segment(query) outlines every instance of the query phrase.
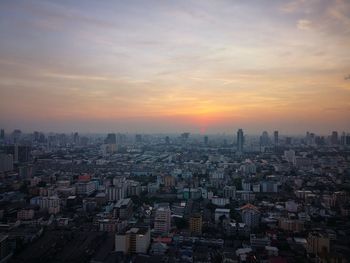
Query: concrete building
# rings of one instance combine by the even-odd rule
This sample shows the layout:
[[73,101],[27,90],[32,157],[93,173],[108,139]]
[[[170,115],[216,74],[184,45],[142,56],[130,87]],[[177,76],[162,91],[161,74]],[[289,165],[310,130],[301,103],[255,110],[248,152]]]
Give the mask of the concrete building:
[[239,129],[237,132],[237,152],[242,153],[243,153],[244,138],[244,134],[242,129]]
[[0,153],[0,172],[5,172],[12,171],[13,169],[13,156],[10,154],[4,154]]
[[23,209],[17,212],[17,219],[20,220],[30,220],[34,218],[34,210],[32,209]]
[[75,184],[76,190],[76,194],[79,195],[84,195],[88,196],[94,193],[96,189],[96,184],[94,182],[90,181],[86,182],[78,182]]
[[225,198],[235,199],[236,197],[236,187],[234,186],[230,186],[226,185],[223,189],[223,194]]
[[171,226],[171,211],[169,207],[169,206],[162,205],[156,209],[155,214],[154,228],[155,232],[160,233],[169,233]]
[[30,203],[33,205],[39,205],[41,210],[46,210],[51,214],[55,214],[59,212],[60,210],[60,198],[56,196],[39,196],[31,199]]
[[197,235],[201,235],[202,233],[202,218],[201,214],[197,213],[191,216],[189,222],[189,227],[191,234]]
[[261,182],[261,188],[262,192],[267,193],[277,193],[278,191],[278,184],[276,182],[272,181],[265,181]]
[[134,227],[123,233],[120,233],[116,234],[115,239],[115,251],[118,252],[123,252],[124,254],[128,254],[141,253],[146,254],[150,245],[151,240],[150,231],[148,227]]
[[280,228],[286,231],[295,232],[300,232],[304,230],[304,222],[300,220],[291,219],[285,218],[280,218],[278,222],[279,222],[279,228]]
[[317,255],[321,253],[329,253],[330,249],[330,239],[327,234],[318,232],[311,232],[313,233],[309,233],[309,235],[307,239],[307,252],[310,253]]
[[128,181],[127,188],[127,196],[139,196],[141,193],[141,187],[140,183],[136,181],[130,181],[132,180]]
[[286,150],[288,151],[284,151],[284,157],[286,161],[290,163],[295,164],[296,157],[295,156],[295,151],[293,150]]
[[113,210],[113,214],[114,218],[119,218],[122,220],[126,220],[130,218],[132,214],[132,210],[133,206],[132,200],[129,198],[125,198],[127,199],[120,199],[114,206]]
[[106,192],[108,200],[109,201],[117,201],[126,197],[127,191],[127,185],[123,183],[122,183],[115,186],[110,186],[106,188]]
[[248,203],[248,204],[240,208],[242,219],[243,223],[244,223],[249,227],[251,228],[256,227],[259,225],[260,217],[260,213],[258,209],[258,208],[253,205]]
[[164,175],[164,183],[165,187],[171,187],[175,186],[175,179],[174,177],[170,175],[166,175],[165,177]]

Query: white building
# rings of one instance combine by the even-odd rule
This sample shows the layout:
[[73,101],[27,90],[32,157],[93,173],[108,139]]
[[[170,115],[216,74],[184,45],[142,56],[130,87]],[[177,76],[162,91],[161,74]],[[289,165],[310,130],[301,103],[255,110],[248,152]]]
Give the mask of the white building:
[[253,205],[248,203],[248,204],[240,208],[241,212],[242,220],[248,227],[256,227],[259,225],[260,217],[260,213],[258,209],[258,208]]
[[108,200],[109,201],[117,201],[126,197],[127,193],[127,185],[123,183],[120,184],[115,186],[110,186],[106,188],[106,192]]
[[212,204],[223,207],[224,206],[230,203],[230,200],[227,198],[223,198],[214,196],[211,200]]
[[290,163],[295,164],[296,159],[295,155],[295,151],[293,150],[286,150],[288,151],[284,151],[284,157],[286,161]]
[[143,227],[134,227],[136,228],[132,228],[125,232],[116,234],[115,239],[115,251],[118,252],[123,252],[124,254],[133,253],[141,253],[146,254],[151,242],[150,232],[149,228]]

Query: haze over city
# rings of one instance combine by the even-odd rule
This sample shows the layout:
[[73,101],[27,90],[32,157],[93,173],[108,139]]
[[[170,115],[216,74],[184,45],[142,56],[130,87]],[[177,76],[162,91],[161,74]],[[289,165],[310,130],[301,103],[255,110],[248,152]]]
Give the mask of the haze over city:
[[5,129],[13,129],[67,132],[71,131],[92,132],[120,131],[125,132],[183,132],[208,133],[231,132],[242,126],[251,133],[277,129],[285,133],[302,133],[311,130],[326,134],[334,130],[349,130],[350,96],[350,81],[347,77],[350,72],[350,2],[345,0],[278,1],[121,1],[0,1],[0,122]]
[[0,5],[0,263],[350,263],[350,0],[27,0],[1,0]]

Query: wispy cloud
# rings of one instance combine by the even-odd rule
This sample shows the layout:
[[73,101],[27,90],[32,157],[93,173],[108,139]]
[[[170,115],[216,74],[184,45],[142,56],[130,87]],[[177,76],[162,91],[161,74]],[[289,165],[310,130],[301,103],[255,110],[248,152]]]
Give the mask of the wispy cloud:
[[298,20],[297,24],[297,28],[301,30],[307,30],[311,29],[312,23],[311,21],[304,19],[300,19],[302,20]]

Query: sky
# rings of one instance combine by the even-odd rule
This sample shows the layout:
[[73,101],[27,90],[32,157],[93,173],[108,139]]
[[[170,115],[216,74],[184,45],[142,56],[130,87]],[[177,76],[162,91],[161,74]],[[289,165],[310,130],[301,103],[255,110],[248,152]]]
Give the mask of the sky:
[[102,1],[96,0],[54,1],[12,0],[0,2],[0,127],[9,130],[13,129],[68,132],[72,131],[91,132],[159,132],[230,133],[241,127],[248,133],[258,133],[264,130],[278,130],[283,133],[302,133],[306,131],[329,133],[333,130],[350,132],[350,72],[350,0],[271,0],[267,1],[255,0],[244,1],[232,0],[154,0]]

